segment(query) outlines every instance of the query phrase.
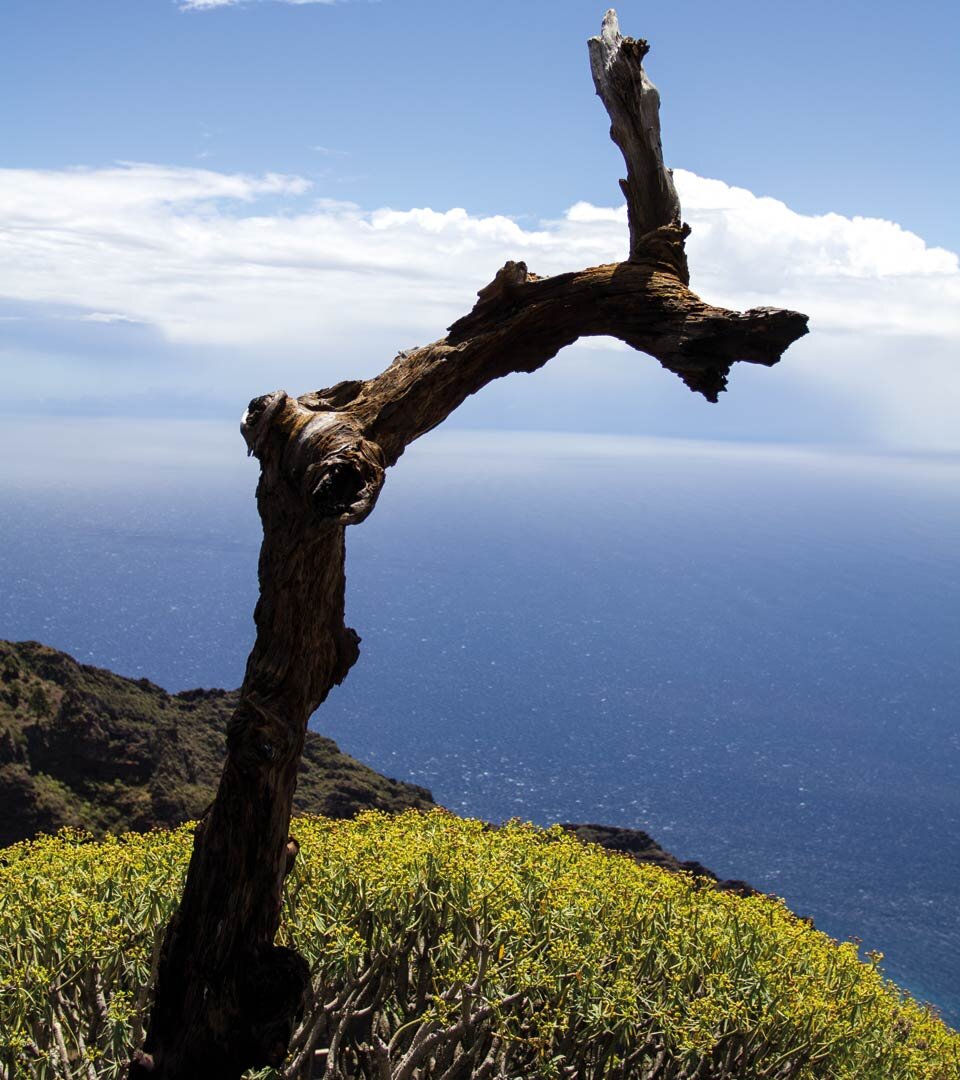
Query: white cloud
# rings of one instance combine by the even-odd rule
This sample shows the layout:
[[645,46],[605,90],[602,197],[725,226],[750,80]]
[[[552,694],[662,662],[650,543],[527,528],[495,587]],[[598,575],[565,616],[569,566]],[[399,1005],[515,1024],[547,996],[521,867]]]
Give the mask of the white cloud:
[[[289,371],[292,388],[375,371],[389,359],[392,349],[432,339],[473,304],[475,293],[507,258],[521,258],[542,275],[624,258],[626,250],[625,209],[576,204],[560,219],[527,228],[504,216],[473,216],[463,209],[364,210],[352,203],[315,198],[304,179],[272,174],[256,177],[196,169],[125,163],[109,169],[0,170],[0,296],[11,302],[69,304],[94,322],[129,320],[149,324],[177,346],[211,346],[302,358],[312,353],[329,359]],[[960,388],[960,270],[956,254],[932,247],[894,223],[874,219],[800,215],[775,200],[678,170],[676,176],[687,219],[694,229],[688,246],[695,287],[707,300],[740,308],[768,304],[809,312],[812,334],[791,349],[775,378],[837,402],[856,401],[870,412],[876,437],[900,443],[960,447],[960,435],[948,404]],[[211,379],[197,368],[196,380]]]
[[135,324],[140,321],[125,314],[110,312],[93,312],[79,316],[80,321],[93,323],[108,324],[120,323],[131,324]]
[[957,255],[944,249],[927,247],[921,238],[890,221],[833,214],[812,216],[797,214],[780,201],[678,170],[676,177],[685,215],[696,228],[689,242],[690,263],[701,287],[719,300],[728,295],[730,303],[761,303],[760,297],[775,293],[792,297],[794,306],[811,311],[819,326],[833,329],[905,332],[960,332],[960,308],[957,304],[960,267]]
[[[254,2],[264,2],[264,0],[176,0],[181,11],[202,11]],[[272,0],[272,2],[281,2],[298,6],[312,4],[321,4],[332,5],[338,0]]]

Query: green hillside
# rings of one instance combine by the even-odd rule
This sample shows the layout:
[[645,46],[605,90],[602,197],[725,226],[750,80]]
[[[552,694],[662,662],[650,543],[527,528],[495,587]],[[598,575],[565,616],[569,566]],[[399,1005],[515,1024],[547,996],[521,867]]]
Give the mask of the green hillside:
[[[312,966],[313,991],[280,1074],[284,1080],[337,1076],[375,1080],[514,1080],[521,1077],[661,1080],[947,1080],[960,1079],[960,1037],[883,979],[875,960],[860,962],[855,944],[834,942],[767,896],[741,897],[583,843],[556,828],[547,832],[514,823],[498,830],[436,810],[390,816],[373,812],[348,821],[303,817],[292,824],[303,847],[289,882],[280,942],[300,950]],[[0,854],[0,1074],[9,1080],[116,1080],[139,1033],[159,931],[176,901],[191,846],[191,830],[109,837],[101,844],[70,834],[17,845]]]

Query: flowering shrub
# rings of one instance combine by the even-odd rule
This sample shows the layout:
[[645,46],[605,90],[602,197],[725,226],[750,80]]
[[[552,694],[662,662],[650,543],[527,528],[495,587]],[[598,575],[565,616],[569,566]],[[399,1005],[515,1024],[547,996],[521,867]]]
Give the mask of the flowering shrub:
[[[953,1080],[960,1077],[960,1037],[882,978],[875,961],[862,963],[853,944],[837,944],[765,896],[743,899],[702,887],[702,883],[584,845],[558,829],[545,831],[514,823],[497,830],[440,811],[389,816],[372,812],[350,822],[304,817],[293,824],[302,849],[288,886],[281,942],[298,948],[313,966],[314,989],[281,1076],[425,1078],[517,1077],[758,1078]],[[0,853],[0,1076],[6,1078],[117,1078],[140,1028],[159,933],[176,900],[189,855],[191,830],[91,840],[72,832],[21,844]]]

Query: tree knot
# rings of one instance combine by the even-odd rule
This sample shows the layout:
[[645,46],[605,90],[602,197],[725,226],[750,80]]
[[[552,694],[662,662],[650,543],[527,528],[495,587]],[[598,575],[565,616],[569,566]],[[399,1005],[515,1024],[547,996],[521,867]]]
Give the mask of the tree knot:
[[356,524],[365,519],[374,508],[384,481],[385,463],[382,451],[378,445],[355,432],[331,439],[327,431],[313,429],[308,425],[299,436],[311,449],[313,459],[303,472],[303,486],[315,514],[322,519],[333,519],[340,525]]
[[477,294],[478,301],[473,310],[483,305],[494,303],[506,296],[512,288],[524,283],[528,280],[528,270],[524,261],[506,261],[504,266],[497,272],[492,282],[480,289]]
[[384,480],[385,460],[380,446],[364,437],[357,423],[345,408],[358,398],[365,384],[358,380],[349,380],[301,399],[293,399],[282,390],[252,400],[241,421],[241,432],[248,446],[248,453],[258,457],[271,487],[277,480],[276,469],[305,496],[315,518],[344,525],[361,521],[372,511]]
[[523,285],[542,280],[538,275],[529,272],[525,262],[510,260],[498,271],[493,280],[477,292],[478,299],[472,310],[448,328],[448,341],[454,341],[477,332],[487,317],[503,318],[517,302],[518,289]]
[[689,225],[678,220],[672,223],[661,226],[642,235],[632,246],[629,262],[651,265],[676,277],[685,285],[689,285],[689,270],[685,250],[685,240],[691,231]]

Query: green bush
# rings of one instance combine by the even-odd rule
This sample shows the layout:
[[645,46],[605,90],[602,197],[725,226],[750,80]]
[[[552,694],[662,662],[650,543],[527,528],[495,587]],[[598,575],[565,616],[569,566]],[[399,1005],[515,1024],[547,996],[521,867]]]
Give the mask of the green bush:
[[[348,822],[303,817],[293,827],[303,849],[289,884],[281,941],[304,953],[314,970],[314,998],[296,1034],[282,1076],[426,1078],[512,1077],[763,1078],[956,1080],[960,1075],[960,1037],[882,978],[875,962],[861,963],[854,944],[837,944],[766,897],[741,899],[582,844],[562,832],[515,824],[496,830],[439,811],[390,817],[374,812]],[[159,931],[171,911],[189,857],[190,829],[92,841],[71,832],[22,844],[0,853],[0,1076],[15,1078],[116,1078],[139,1031]]]
[[42,687],[36,685],[30,694],[28,703],[30,711],[36,716],[42,719],[49,717],[51,713],[51,709],[49,701]]

